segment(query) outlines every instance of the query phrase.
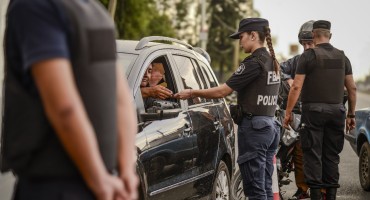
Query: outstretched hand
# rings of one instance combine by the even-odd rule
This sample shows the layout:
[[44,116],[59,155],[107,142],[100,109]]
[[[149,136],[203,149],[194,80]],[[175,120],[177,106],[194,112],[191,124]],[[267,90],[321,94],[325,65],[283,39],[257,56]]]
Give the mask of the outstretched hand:
[[173,95],[171,90],[168,89],[160,85],[156,85],[158,86],[151,87],[152,91],[152,95],[150,95],[154,98],[166,99],[172,96]]
[[192,92],[191,89],[188,89],[181,91],[178,93],[174,95],[174,98],[185,100],[186,99],[191,98],[192,94],[190,93]]

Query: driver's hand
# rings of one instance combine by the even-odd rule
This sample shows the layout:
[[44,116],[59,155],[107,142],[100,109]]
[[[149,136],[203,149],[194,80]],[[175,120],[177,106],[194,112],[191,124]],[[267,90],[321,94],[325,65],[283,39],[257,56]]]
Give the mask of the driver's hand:
[[160,85],[158,85],[150,88],[152,89],[151,91],[152,95],[150,95],[154,98],[166,99],[173,96],[172,91]]

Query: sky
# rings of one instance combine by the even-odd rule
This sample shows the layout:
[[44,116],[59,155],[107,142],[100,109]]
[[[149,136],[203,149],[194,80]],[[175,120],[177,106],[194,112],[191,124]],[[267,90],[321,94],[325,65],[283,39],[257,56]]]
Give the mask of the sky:
[[[289,48],[290,44],[298,44],[298,32],[301,25],[307,21],[312,20],[327,20],[331,22],[331,29],[332,35],[331,44],[335,47],[344,51],[351,62],[353,73],[355,80],[360,80],[370,73],[370,0],[353,0],[351,1],[345,0],[260,0],[254,0],[254,8],[260,13],[260,17],[268,19],[269,21],[272,36],[277,38],[275,47],[275,52],[281,52],[285,56],[289,56]],[[300,52],[303,52],[303,48],[300,46]]]

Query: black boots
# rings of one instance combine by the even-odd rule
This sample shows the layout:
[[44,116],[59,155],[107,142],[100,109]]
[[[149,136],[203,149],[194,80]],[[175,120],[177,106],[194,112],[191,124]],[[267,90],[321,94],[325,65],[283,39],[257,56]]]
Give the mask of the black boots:
[[319,200],[323,199],[321,197],[321,189],[311,188],[310,191],[311,200]]
[[326,200],[336,200],[336,196],[337,188],[326,188]]

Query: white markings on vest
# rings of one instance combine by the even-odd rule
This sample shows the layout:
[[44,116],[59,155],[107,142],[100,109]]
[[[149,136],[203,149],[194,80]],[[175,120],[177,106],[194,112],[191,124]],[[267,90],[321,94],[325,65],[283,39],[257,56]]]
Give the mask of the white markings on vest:
[[267,85],[280,84],[280,76],[277,75],[275,71],[268,71],[267,84]]
[[264,106],[269,105],[269,106],[272,105],[277,105],[277,100],[278,96],[276,95],[268,95],[262,96],[264,95],[258,95],[257,101],[257,105],[260,105],[261,102]]

